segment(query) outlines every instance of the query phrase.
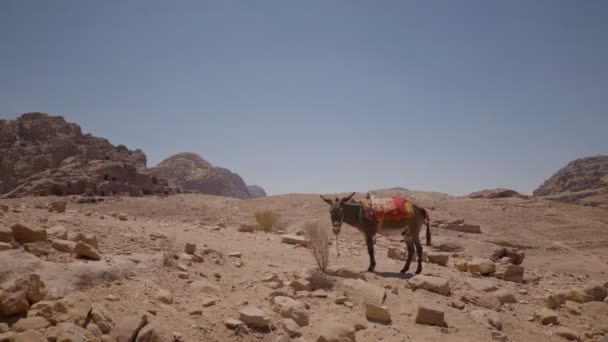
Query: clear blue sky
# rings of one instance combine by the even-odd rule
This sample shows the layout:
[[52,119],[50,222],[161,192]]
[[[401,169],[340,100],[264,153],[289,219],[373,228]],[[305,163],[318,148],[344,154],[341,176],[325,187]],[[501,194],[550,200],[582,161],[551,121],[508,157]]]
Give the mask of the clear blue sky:
[[0,4],[0,118],[11,119],[24,112],[39,111],[60,114],[82,126],[85,131],[146,152],[151,166],[175,152],[195,151],[214,164],[227,167],[240,174],[248,184],[262,184],[269,193],[356,191],[395,186],[460,194],[491,187],[506,187],[528,193],[571,159],[608,152],[608,1],[481,1],[185,1],[124,1],[4,0]]

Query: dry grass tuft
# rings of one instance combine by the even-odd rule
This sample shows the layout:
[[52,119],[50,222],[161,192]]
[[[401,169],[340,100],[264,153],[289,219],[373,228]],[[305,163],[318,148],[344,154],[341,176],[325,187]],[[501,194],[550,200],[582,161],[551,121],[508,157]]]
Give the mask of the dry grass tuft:
[[176,237],[177,236],[173,235],[162,240],[161,246],[162,256],[162,266],[167,267],[173,266],[175,263],[175,256],[177,255],[176,250],[177,252],[176,245]]
[[263,211],[259,211],[254,214],[256,221],[259,225],[260,229],[266,232],[270,232],[276,227],[279,222],[279,215],[269,210],[265,210]]
[[304,226],[304,230],[306,235],[309,240],[309,245],[318,267],[324,273],[326,273],[329,261],[330,250],[329,243],[329,231],[322,225],[317,222],[307,222]]

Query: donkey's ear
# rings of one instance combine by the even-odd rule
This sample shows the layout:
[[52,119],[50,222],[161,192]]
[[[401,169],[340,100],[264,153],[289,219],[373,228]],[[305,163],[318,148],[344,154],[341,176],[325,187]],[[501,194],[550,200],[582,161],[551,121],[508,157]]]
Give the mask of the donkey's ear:
[[326,198],[322,195],[320,195],[321,199],[327,203],[327,204],[332,205],[332,201],[331,200]]
[[342,199],[343,204],[345,202],[346,202],[352,198],[356,193],[357,192],[353,192],[352,194]]

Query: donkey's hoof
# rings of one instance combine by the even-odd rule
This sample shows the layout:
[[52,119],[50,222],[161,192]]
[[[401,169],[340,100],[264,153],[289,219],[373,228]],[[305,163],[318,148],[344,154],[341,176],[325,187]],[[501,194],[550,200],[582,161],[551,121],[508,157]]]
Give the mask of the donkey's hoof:
[[418,275],[423,271],[421,270],[416,270],[415,274]]
[[400,273],[404,274],[408,272],[408,270],[404,268],[404,269],[401,270]]

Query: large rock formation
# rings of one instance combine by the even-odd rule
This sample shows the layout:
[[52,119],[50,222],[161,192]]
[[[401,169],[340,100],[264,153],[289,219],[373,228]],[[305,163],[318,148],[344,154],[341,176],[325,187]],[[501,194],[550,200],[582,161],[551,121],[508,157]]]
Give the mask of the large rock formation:
[[243,199],[252,198],[249,189],[241,177],[227,169],[219,167],[215,167],[198,155],[194,153],[179,153],[168,158],[162,161],[152,170],[153,174],[160,178],[166,178],[170,183],[187,191],[195,191],[206,194],[234,197]]
[[519,198],[525,198],[527,197],[513,190],[501,188],[495,189],[489,189],[476,192],[469,194],[467,197],[475,199],[487,199],[508,198],[512,198],[510,197]]
[[250,185],[248,186],[248,190],[250,197],[251,198],[255,198],[266,197],[267,195],[264,189],[261,187],[257,185]]
[[8,197],[14,197],[30,195],[99,195],[124,194],[136,196],[161,192],[169,192],[165,182],[159,181],[147,171],[145,155],[140,149],[133,151],[122,145],[115,146],[105,139],[82,133],[81,128],[76,124],[66,122],[62,116],[52,116],[42,113],[27,113],[14,120],[0,120],[0,193]]
[[579,159],[572,161],[548,179],[538,188],[533,192],[534,196],[542,196],[551,199],[566,202],[593,206],[608,207],[608,156],[593,156]]

